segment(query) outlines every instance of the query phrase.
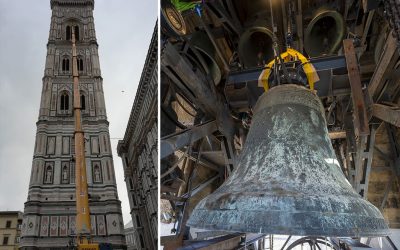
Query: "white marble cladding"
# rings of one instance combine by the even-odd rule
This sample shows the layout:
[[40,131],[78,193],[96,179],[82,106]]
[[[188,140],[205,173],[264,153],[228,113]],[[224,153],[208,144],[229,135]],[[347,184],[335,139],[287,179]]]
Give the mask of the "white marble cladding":
[[[30,216],[26,216],[23,222],[22,227],[22,233],[26,236],[55,237],[64,236],[68,236],[75,233],[75,215],[69,215],[71,216],[64,215],[38,216],[32,215]],[[123,234],[123,223],[120,214],[109,214],[105,215],[101,214],[100,215],[93,214],[91,217],[91,236],[119,235]]]
[[[98,50],[93,17],[94,0],[51,0],[52,13],[42,88],[41,98],[36,137],[27,202],[25,204],[22,234],[20,246],[23,249],[35,247],[43,248],[50,247],[65,247],[69,237],[75,230],[75,190],[74,129],[72,75],[72,54],[69,30],[75,27],[78,35],[77,48],[80,97],[82,101],[82,124],[85,140],[85,147],[86,168],[90,205],[92,233],[96,242],[111,242],[115,248],[123,248],[125,242],[123,231],[119,229],[119,225],[123,223],[120,202],[118,198],[109,131],[109,125],[107,119],[103,88],[103,80],[101,75]],[[114,228],[114,221],[118,224],[118,228]],[[109,231],[108,226],[113,226]]]

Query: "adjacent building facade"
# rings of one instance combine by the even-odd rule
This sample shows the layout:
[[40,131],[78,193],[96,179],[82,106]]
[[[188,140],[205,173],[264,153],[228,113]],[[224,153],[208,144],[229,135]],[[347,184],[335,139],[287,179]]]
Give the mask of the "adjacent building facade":
[[101,75],[97,42],[93,16],[94,0],[50,0],[52,11],[42,90],[34,153],[27,201],[25,204],[20,247],[24,249],[65,249],[74,237],[76,220],[75,185],[74,133],[72,65],[72,31],[75,31],[77,42],[77,66],[79,73],[79,87],[82,106],[82,124],[85,137],[85,145],[89,200],[91,219],[91,231],[94,242],[103,243],[111,243],[114,249],[126,249],[125,242],[121,206],[117,193],[113,162],[103,89],[103,80]]
[[23,216],[22,212],[16,211],[0,211],[0,250],[18,250],[18,245],[20,241],[22,221]]
[[124,226],[124,230],[127,246],[127,250],[137,250],[136,246],[137,244],[135,240],[135,229],[134,229],[132,220]]
[[118,142],[118,154],[122,159],[124,170],[125,181],[128,192],[133,224],[134,235],[137,249],[157,249],[157,233],[158,221],[157,217],[158,199],[158,170],[157,161],[158,157],[157,148],[157,138],[158,134],[157,119],[157,90],[158,82],[157,49],[158,45],[157,24],[154,31],[134,102],[124,138]]

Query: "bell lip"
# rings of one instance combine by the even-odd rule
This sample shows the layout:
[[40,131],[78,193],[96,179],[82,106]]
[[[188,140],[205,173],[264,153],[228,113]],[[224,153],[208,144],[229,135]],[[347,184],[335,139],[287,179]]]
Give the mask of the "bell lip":
[[305,31],[304,40],[304,48],[309,56],[312,57],[318,57],[322,55],[315,55],[311,53],[310,48],[306,45],[309,44],[309,37],[313,27],[317,21],[324,17],[330,16],[334,18],[336,20],[338,20],[339,28],[341,28],[341,31],[339,37],[341,38],[336,40],[338,41],[332,47],[327,54],[327,55],[331,55],[335,53],[339,50],[341,43],[343,36],[344,38],[346,28],[344,22],[344,20],[340,13],[335,10],[328,8],[322,7],[315,12],[320,15],[316,16],[309,22]]
[[[321,228],[302,228],[302,229],[290,227],[285,227],[281,225],[277,226],[268,226],[261,228],[250,228],[250,230],[240,230],[237,228],[233,227],[226,221],[222,221],[218,224],[214,223],[207,223],[207,219],[205,220],[200,217],[193,219],[193,213],[205,213],[209,216],[206,218],[213,218],[213,214],[216,214],[215,211],[210,211],[202,209],[195,209],[186,224],[194,228],[215,231],[237,232],[242,233],[254,233],[286,235],[301,236],[324,237],[383,237],[391,234],[384,219],[373,218],[377,221],[383,222],[384,227],[372,230],[368,227],[362,229],[358,229],[334,228],[330,228],[330,231],[321,233]],[[361,221],[366,218],[371,218],[366,216],[353,216],[353,220],[355,217]],[[245,218],[249,221],[254,221],[253,218]],[[227,214],[229,211],[225,210],[221,213]],[[251,217],[249,212],[245,215]],[[263,213],[260,210],[258,214]],[[220,215],[219,215],[219,217],[225,217]]]

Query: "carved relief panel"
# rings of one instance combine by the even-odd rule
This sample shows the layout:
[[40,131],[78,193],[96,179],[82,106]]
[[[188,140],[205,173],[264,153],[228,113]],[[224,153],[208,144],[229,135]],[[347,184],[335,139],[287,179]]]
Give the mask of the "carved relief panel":
[[75,234],[76,232],[76,216],[69,216],[69,224],[68,233],[71,234]]
[[59,217],[57,216],[51,216],[50,219],[50,235],[51,237],[58,236],[58,227]]
[[40,236],[48,236],[49,226],[49,216],[43,216],[41,217],[40,232]]
[[105,219],[104,215],[98,215],[96,216],[97,218],[97,223],[98,235],[102,235],[103,236],[107,234]]
[[68,216],[60,216],[60,220],[59,235],[62,236],[67,236],[68,234]]

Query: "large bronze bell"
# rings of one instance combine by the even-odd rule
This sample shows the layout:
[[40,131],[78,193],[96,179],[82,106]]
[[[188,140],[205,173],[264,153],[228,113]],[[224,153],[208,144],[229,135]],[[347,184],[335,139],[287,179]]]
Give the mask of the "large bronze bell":
[[314,57],[324,55],[328,55],[336,53],[340,47],[342,43],[343,38],[345,34],[345,29],[344,20],[342,16],[339,12],[329,9],[325,8],[321,8],[317,10],[315,15],[308,25],[305,32],[304,42],[304,46],[309,56]]
[[235,169],[227,180],[214,192],[201,201],[194,209],[188,222],[191,227],[214,230],[291,235],[324,236],[382,236],[388,234],[388,228],[380,211],[354,191],[342,172],[329,138],[322,104],[317,96],[310,90],[297,85],[288,84],[274,87],[260,97],[255,107],[252,123],[245,146]]

